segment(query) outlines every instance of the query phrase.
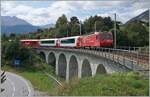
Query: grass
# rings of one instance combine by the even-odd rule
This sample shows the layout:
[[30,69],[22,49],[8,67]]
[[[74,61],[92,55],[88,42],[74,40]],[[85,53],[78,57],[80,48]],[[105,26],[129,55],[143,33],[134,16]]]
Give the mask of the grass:
[[149,80],[143,78],[141,74],[137,73],[129,72],[131,73],[117,73],[110,75],[98,75],[94,77],[83,78],[79,80],[73,81],[67,86],[66,84],[66,88],[63,90],[62,90],[60,94],[64,95],[75,96],[148,96],[149,94]]

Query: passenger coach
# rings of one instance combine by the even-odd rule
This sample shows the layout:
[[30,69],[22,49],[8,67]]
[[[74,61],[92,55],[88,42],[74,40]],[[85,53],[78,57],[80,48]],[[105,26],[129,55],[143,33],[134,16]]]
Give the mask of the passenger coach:
[[39,46],[46,47],[60,47],[59,43],[59,39],[40,39],[39,44],[41,45]]
[[79,48],[80,46],[80,41],[79,40],[80,36],[76,36],[72,37],[68,37],[62,38],[59,39],[60,43],[60,47],[72,47]]

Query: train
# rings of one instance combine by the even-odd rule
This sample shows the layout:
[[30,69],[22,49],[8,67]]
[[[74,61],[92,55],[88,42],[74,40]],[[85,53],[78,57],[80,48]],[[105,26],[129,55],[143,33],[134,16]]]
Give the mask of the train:
[[22,45],[26,46],[37,47],[49,47],[64,48],[74,48],[89,47],[112,47],[113,45],[113,37],[112,32],[104,32],[106,33],[102,32],[104,33],[100,32],[102,33],[98,32],[95,32],[87,35],[75,36],[68,37],[58,38],[42,39],[28,39],[20,40]]

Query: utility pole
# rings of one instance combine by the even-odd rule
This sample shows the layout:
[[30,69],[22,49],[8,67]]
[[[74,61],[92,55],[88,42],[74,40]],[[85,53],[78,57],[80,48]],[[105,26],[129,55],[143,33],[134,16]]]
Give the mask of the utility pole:
[[80,20],[80,36],[81,34],[81,24],[82,24]]
[[56,31],[55,33],[55,39],[56,37]]
[[56,34],[57,30],[54,35],[55,39],[56,38]]
[[116,12],[114,15],[114,20],[115,18],[114,23],[114,47],[116,50]]
[[68,21],[67,23],[67,38],[68,36]]
[[95,22],[95,33],[96,31],[96,20]]

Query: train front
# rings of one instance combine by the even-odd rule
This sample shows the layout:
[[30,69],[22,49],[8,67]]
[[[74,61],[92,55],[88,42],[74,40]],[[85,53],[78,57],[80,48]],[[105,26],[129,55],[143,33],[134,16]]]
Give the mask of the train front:
[[106,32],[108,33],[104,33],[100,35],[100,46],[105,47],[112,47],[113,45],[113,37],[112,32]]

